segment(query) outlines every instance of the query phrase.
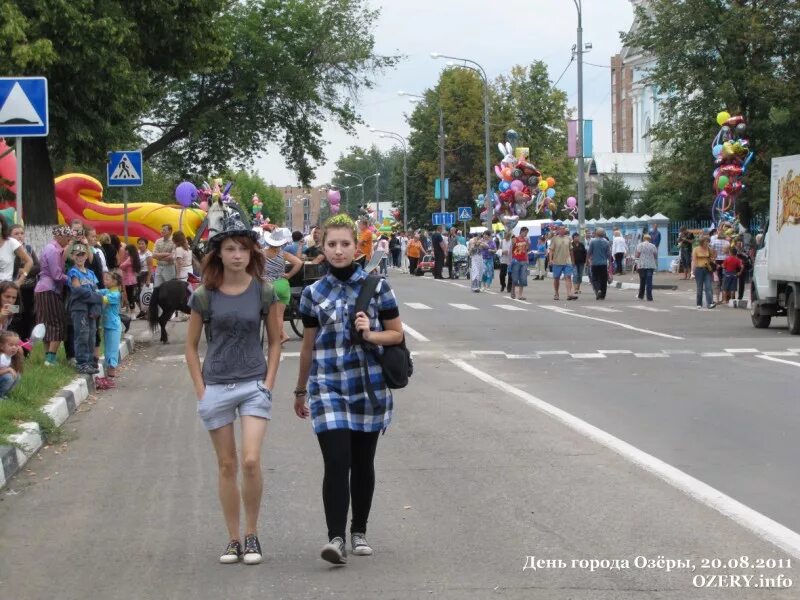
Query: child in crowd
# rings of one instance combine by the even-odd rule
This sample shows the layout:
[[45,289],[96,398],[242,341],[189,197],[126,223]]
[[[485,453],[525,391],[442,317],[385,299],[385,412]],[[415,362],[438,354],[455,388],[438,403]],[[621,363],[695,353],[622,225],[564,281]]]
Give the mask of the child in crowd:
[[0,335],[0,399],[5,398],[14,389],[21,379],[24,362],[24,358],[19,336],[14,331],[3,331]]
[[737,248],[731,248],[729,256],[723,261],[722,266],[724,275],[723,288],[723,301],[726,303],[735,297],[736,292],[738,285],[738,279],[744,268],[744,264],[738,256]]
[[120,317],[120,307],[122,298],[121,289],[123,284],[121,275],[117,272],[105,272],[104,277],[105,289],[99,291],[103,298],[103,308],[102,323],[104,338],[104,351],[107,375],[112,378],[116,376],[116,371],[119,361],[119,347],[122,331],[122,323]]
[[88,247],[82,244],[74,244],[72,248],[72,258],[74,265],[67,273],[67,279],[70,284],[70,293],[67,308],[73,326],[74,336],[74,349],[78,373],[94,375],[100,371],[94,364],[93,355],[97,324],[97,320],[101,314],[102,297],[98,292],[98,281],[93,271],[87,269]]

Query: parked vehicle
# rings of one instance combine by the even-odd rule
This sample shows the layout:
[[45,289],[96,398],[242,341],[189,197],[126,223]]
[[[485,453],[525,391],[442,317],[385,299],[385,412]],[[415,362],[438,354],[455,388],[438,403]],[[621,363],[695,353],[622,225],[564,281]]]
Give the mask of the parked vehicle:
[[800,155],[773,158],[770,193],[770,210],[768,227],[757,249],[754,265],[753,281],[751,287],[751,318],[755,328],[765,328],[770,325],[772,317],[786,315],[790,334],[800,334]]

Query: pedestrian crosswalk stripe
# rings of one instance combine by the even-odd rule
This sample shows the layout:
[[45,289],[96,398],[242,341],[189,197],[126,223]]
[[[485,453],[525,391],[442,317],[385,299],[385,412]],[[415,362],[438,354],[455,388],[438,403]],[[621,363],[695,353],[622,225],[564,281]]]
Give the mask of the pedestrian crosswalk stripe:
[[669,312],[669,310],[667,309],[663,309],[646,306],[635,305],[631,305],[630,308],[646,311],[651,312]]
[[405,303],[407,307],[417,310],[431,310],[431,307],[421,303],[406,302],[408,303]]
[[455,308],[462,310],[479,310],[478,308],[467,304],[450,303],[449,305]]
[[670,356],[665,353],[634,353],[634,356],[638,358],[667,358]]
[[586,309],[610,313],[618,313],[623,312],[617,309],[610,308],[598,306],[587,306]]
[[703,352],[702,354],[701,352],[701,357],[732,357],[735,355],[734,354],[726,352]]
[[514,311],[526,311],[526,309],[517,306],[501,304],[502,305],[494,305],[494,306],[505,310]]
[[598,350],[599,353],[606,354],[633,354],[633,352],[629,350]]
[[735,348],[733,349],[724,349],[725,352],[737,354],[735,353],[759,353],[758,349],[752,348]]
[[601,353],[572,353],[569,355],[573,358],[577,359],[598,358],[606,358],[606,356]]

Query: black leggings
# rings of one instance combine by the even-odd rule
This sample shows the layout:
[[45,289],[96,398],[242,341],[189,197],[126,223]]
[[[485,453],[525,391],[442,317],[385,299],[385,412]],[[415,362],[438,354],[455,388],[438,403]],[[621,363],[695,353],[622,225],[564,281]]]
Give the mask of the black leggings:
[[137,283],[132,285],[126,285],[125,290],[127,298],[128,306],[131,308],[135,308],[137,301],[137,291],[138,287]]
[[359,432],[346,429],[336,429],[317,434],[324,461],[323,500],[329,540],[338,537],[346,539],[345,532],[349,505],[352,498],[352,511],[351,532],[365,533],[373,496],[375,482],[374,457],[380,432]]

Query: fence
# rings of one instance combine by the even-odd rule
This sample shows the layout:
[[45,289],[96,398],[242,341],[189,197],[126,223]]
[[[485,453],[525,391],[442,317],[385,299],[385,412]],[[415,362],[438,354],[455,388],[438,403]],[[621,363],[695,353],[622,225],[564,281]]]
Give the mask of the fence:
[[[668,243],[669,252],[672,254],[678,254],[679,250],[677,246],[677,241],[681,227],[685,227],[689,230],[706,230],[712,227],[712,220],[687,220],[685,221],[670,221]],[[765,215],[755,215],[751,220],[749,228],[749,232],[754,235],[765,228],[768,220]]]

